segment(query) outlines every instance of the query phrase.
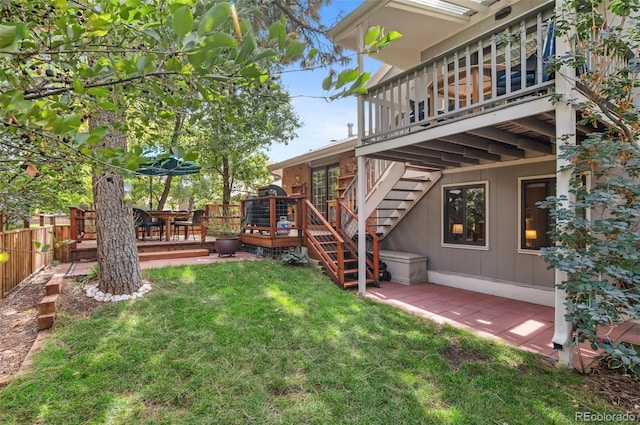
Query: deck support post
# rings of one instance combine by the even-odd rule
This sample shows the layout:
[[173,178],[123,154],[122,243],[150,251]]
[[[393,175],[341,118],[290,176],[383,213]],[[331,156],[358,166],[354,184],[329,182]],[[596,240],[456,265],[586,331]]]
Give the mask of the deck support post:
[[[558,147],[559,143],[575,145],[576,141],[576,114],[568,100],[573,97],[572,91],[575,85],[574,79],[569,76],[575,76],[575,69],[564,64],[560,67],[559,74],[555,80],[556,93],[562,95],[562,100],[556,103],[555,109],[556,119],[556,156],[559,151]],[[554,348],[558,353],[559,366],[573,367],[573,345],[574,339],[573,324],[564,318],[567,313],[565,291],[558,288],[559,284],[566,280],[568,273],[555,269],[555,313],[553,342]],[[575,198],[569,191],[571,171],[560,171],[562,167],[569,165],[568,161],[556,157],[556,197],[565,196],[568,200],[566,207],[570,208]],[[568,42],[569,36],[556,37],[556,54],[560,56],[572,49]],[[565,0],[556,0],[556,10],[561,11]],[[558,222],[555,226],[562,226],[564,223]]]
[[[366,294],[366,280],[367,276],[366,271],[366,210],[365,206],[366,198],[366,181],[365,156],[357,156],[357,203],[358,225],[358,294],[363,298]],[[358,137],[358,146],[362,145],[362,139],[364,135],[364,114],[365,112],[363,95],[358,95],[357,101]],[[358,70],[361,75],[364,71],[364,32],[363,23],[358,26],[358,53],[357,58]]]

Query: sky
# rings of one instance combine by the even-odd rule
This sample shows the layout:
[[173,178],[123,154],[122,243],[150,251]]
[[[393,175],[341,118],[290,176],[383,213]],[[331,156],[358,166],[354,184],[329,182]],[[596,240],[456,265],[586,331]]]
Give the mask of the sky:
[[[322,81],[328,74],[328,69],[294,72],[290,68],[283,76],[283,82],[292,98],[292,104],[303,126],[296,131],[298,137],[286,145],[282,144],[273,144],[268,153],[271,163],[279,162],[302,154],[328,144],[334,140],[341,140],[347,138],[348,132],[347,123],[354,123],[354,133],[357,133],[357,114],[355,97],[329,102],[320,98],[329,94],[322,89]],[[331,4],[319,10],[324,25],[331,26],[336,22],[336,17],[340,16],[344,17],[362,3],[362,0],[332,0]],[[373,61],[365,61],[365,70],[373,74],[377,69],[378,65]],[[354,60],[350,67],[356,67],[355,52],[345,52],[348,54],[353,53]]]

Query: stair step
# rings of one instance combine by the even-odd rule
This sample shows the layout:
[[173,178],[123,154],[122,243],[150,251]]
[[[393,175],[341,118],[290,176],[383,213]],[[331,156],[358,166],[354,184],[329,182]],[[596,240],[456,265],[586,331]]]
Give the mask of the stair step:
[[335,240],[327,241],[318,241],[318,244],[322,245],[335,244],[338,242],[334,239]]
[[390,190],[393,192],[422,192],[423,189],[418,189],[412,188],[414,189],[404,188],[398,188],[394,187],[394,188]]
[[42,314],[38,316],[38,328],[39,330],[43,330],[48,329],[52,327],[54,322],[55,322],[56,314],[55,312],[52,313]]
[[424,179],[420,178],[408,178],[402,177],[404,178],[400,178],[400,181],[410,182],[417,183],[427,183],[431,181],[429,178]]
[[45,289],[45,295],[51,295],[60,294],[62,282],[60,280],[54,279],[55,281],[50,282],[46,284]]
[[140,261],[145,261],[158,260],[178,258],[189,258],[198,257],[209,256],[209,249],[189,249],[187,250],[156,251],[154,252],[142,252],[138,254]]
[[[344,286],[344,288],[355,287],[353,286],[358,286],[358,281],[356,280],[351,280],[349,281],[345,281]],[[377,284],[375,283],[377,282],[372,279],[366,279],[366,284],[368,285],[373,284]]]
[[397,210],[403,211],[408,209],[404,207],[395,207],[397,208],[389,207],[377,207],[376,210],[392,211]]
[[54,294],[50,295],[47,295],[40,301],[39,306],[40,315],[44,315],[57,312],[56,311],[59,294]]
[[386,197],[382,200],[385,201],[414,201],[414,199],[402,198],[392,198]]
[[405,168],[407,170],[418,171],[427,172],[431,172],[431,169],[429,168],[419,166],[411,165],[406,165]]

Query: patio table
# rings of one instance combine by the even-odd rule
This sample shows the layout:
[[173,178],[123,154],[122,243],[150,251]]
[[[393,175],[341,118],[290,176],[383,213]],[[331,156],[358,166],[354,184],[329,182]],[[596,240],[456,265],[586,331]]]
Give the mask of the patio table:
[[189,212],[167,211],[150,211],[149,213],[155,218],[160,218],[164,219],[165,225],[164,233],[165,235],[165,240],[168,241],[170,240],[170,233],[171,221],[177,218],[189,218]]
[[[484,64],[480,67],[476,65],[470,65],[470,83],[471,93],[467,93],[467,68],[463,66],[459,68],[458,73],[457,87],[458,91],[459,101],[464,102],[466,107],[479,102],[480,91],[482,91],[484,97],[490,97],[492,90],[492,66],[489,64]],[[447,90],[447,99],[451,101],[455,100],[456,80],[456,75],[455,71],[449,71],[447,75],[447,80],[446,84]],[[445,97],[445,88],[444,76],[440,75],[436,81],[437,86],[438,100],[443,100]],[[435,115],[434,110],[433,87],[434,83],[430,82],[427,87],[427,94],[429,97],[429,111]],[[505,65],[499,64],[495,66],[496,72],[504,69]],[[482,80],[480,83],[480,74],[482,72]]]

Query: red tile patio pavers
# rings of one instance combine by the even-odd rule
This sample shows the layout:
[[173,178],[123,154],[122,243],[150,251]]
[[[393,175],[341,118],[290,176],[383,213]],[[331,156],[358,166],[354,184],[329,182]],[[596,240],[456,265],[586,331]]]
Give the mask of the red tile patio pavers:
[[[428,283],[413,285],[405,285],[394,282],[384,282],[380,288],[367,288],[367,298],[395,306],[413,314],[428,318],[438,323],[447,323],[458,328],[469,329],[482,336],[501,340],[511,345],[557,360],[557,354],[553,349],[552,341],[555,316],[553,308],[525,302]],[[622,339],[627,342],[640,342],[640,327],[625,323],[602,332],[614,340]],[[581,369],[580,358],[586,367],[597,353],[592,350],[588,344],[580,344],[580,353],[574,347],[574,367]]]

